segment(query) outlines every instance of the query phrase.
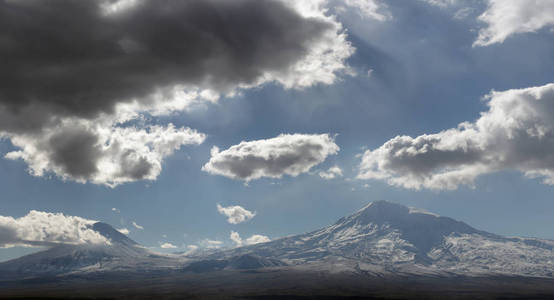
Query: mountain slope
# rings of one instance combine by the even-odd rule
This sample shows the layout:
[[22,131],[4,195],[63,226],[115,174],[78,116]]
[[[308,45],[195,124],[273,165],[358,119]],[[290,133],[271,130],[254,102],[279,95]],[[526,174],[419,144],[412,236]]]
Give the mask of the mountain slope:
[[422,272],[441,273],[487,274],[491,273],[536,276],[553,276],[554,264],[554,241],[536,239],[508,238],[478,230],[462,222],[404,206],[384,201],[371,203],[351,216],[340,219],[334,224],[313,232],[232,250],[218,255],[228,257],[247,254],[278,259],[288,264],[297,265],[309,264],[332,265],[340,264],[357,270],[418,273]]
[[111,244],[95,245],[62,245],[0,264],[0,277],[6,278],[65,274],[89,272],[127,271],[132,272],[168,269],[194,273],[224,270],[240,270],[269,268],[285,270],[339,272],[374,275],[399,274],[448,276],[453,275],[514,275],[554,277],[554,241],[528,238],[508,238],[478,230],[460,221],[385,201],[377,201],[370,204],[350,216],[342,218],[334,224],[312,232],[284,238],[265,243],[191,257],[184,255],[159,255],[148,250],[107,224],[95,223],[92,228],[109,240]]
[[11,260],[0,264],[0,269],[4,277],[13,276],[34,276],[44,274],[52,275],[76,272],[93,271],[135,270],[156,268],[165,265],[175,265],[175,260],[154,254],[107,224],[99,222],[92,225],[92,229],[98,232],[109,240],[109,244],[63,245],[55,246],[50,249]]

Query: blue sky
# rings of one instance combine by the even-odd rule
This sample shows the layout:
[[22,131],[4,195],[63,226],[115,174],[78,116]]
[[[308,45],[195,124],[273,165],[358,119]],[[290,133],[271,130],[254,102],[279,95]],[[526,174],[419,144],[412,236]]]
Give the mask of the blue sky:
[[[525,176],[525,171],[550,170],[549,156],[537,156],[536,160],[511,159],[514,153],[508,152],[504,161],[487,164],[498,149],[484,146],[479,159],[461,162],[450,160],[427,173],[416,173],[419,189],[409,188],[401,171],[416,172],[411,160],[397,169],[384,164],[372,178],[360,178],[362,155],[376,159],[393,159],[372,152],[399,135],[416,137],[455,128],[462,122],[475,122],[490,108],[484,96],[492,92],[545,86],[554,81],[554,42],[552,30],[554,20],[531,14],[544,25],[524,32],[498,25],[507,32],[491,31],[487,45],[473,45],[483,31],[497,25],[494,18],[487,21],[479,17],[488,11],[493,17],[499,1],[335,1],[323,2],[327,16],[335,16],[334,22],[343,26],[340,31],[355,50],[342,61],[351,71],[333,70],[337,77],[329,84],[315,78],[308,86],[288,88],[277,79],[243,89],[235,95],[223,95],[216,101],[205,101],[190,109],[175,110],[168,114],[145,114],[129,122],[138,128],[146,123],[164,126],[171,123],[178,127],[190,127],[206,135],[202,143],[184,144],[172,153],[164,156],[158,176],[122,182],[111,188],[93,178],[78,178],[53,167],[38,176],[30,174],[29,160],[0,158],[0,216],[20,218],[32,210],[55,213],[106,222],[119,229],[127,228],[131,238],[158,251],[187,251],[191,245],[205,247],[207,240],[218,240],[231,247],[230,232],[235,230],[244,239],[256,234],[272,239],[313,230],[329,224],[374,200],[386,200],[424,209],[460,220],[480,229],[504,235],[531,236],[554,239],[554,206],[552,185],[542,181],[550,175]],[[216,174],[230,170],[215,166],[215,173],[201,170],[213,157],[210,151],[216,145],[222,152],[244,141],[256,141],[275,138],[282,134],[329,135],[340,150],[310,164],[296,175],[282,171],[280,178],[264,177],[249,180]],[[469,184],[456,182],[453,189],[426,185],[417,178],[440,176],[441,167],[465,171],[473,163],[486,169]],[[226,207],[238,205],[256,215],[241,224],[231,224],[217,209],[217,204]],[[6,127],[0,145],[1,155],[20,150],[22,144],[14,141],[15,133]],[[36,250],[19,246],[0,249],[0,261]],[[343,175],[327,180],[318,174],[338,165]],[[554,130],[546,125],[554,116],[545,114],[546,137]],[[370,2],[376,5],[372,15],[361,9]],[[552,151],[548,143],[540,143],[540,153]],[[554,102],[553,94],[545,92],[542,102]],[[161,249],[163,243],[170,243],[177,248]],[[442,156],[427,158],[439,164]],[[527,21],[514,16],[514,23]],[[390,179],[399,179],[398,184],[391,184]],[[133,226],[133,221],[144,229]]]

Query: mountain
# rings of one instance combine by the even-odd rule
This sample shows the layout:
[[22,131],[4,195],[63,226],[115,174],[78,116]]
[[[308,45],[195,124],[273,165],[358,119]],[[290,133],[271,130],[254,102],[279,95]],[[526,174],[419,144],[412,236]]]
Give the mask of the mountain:
[[370,274],[397,273],[451,275],[473,275],[494,274],[554,277],[554,241],[529,238],[508,238],[478,230],[462,222],[420,210],[385,201],[379,201],[371,203],[352,215],[340,219],[334,224],[313,232],[280,239],[271,242],[244,247],[212,255],[212,260],[218,257],[222,259],[249,254],[258,257],[277,259],[288,265],[300,266],[324,269],[366,272]]
[[395,274],[427,275],[448,277],[461,275],[482,276],[497,275],[554,277],[554,241],[529,238],[508,238],[479,230],[459,221],[420,210],[385,201],[377,201],[369,204],[355,213],[319,230],[255,245],[192,256],[180,255],[161,255],[150,251],[105,223],[96,223],[91,227],[111,242],[104,245],[62,245],[0,264],[0,277],[21,277],[118,271],[135,272],[172,270],[184,273],[202,273],[218,271],[262,269],[333,272],[346,272],[376,276]]
[[65,245],[56,246],[47,250],[25,256],[9,261],[0,264],[1,277],[7,278],[35,276],[66,274],[78,272],[127,271],[136,271],[159,268],[165,266],[175,266],[176,260],[155,254],[105,223],[97,222],[90,227],[106,238],[111,243],[107,244]]

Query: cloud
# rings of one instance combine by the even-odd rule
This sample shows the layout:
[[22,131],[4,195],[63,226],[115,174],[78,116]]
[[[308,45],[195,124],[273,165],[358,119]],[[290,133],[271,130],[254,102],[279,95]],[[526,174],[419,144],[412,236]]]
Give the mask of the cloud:
[[125,235],[127,235],[131,232],[126,228],[120,228],[122,229],[117,229],[119,232]]
[[200,240],[199,246],[200,244],[200,247],[208,249],[217,249],[222,247],[223,243],[222,241],[216,240],[205,239],[201,241]]
[[246,245],[251,245],[255,244],[268,242],[271,241],[267,236],[255,234],[250,237],[246,239]]
[[221,205],[217,204],[217,209],[219,213],[224,215],[228,217],[227,222],[231,224],[238,224],[249,220],[253,218],[253,217],[257,214],[247,210],[240,206],[236,206],[222,207]]
[[144,227],[139,225],[135,222],[133,220],[132,224],[134,227],[140,230],[143,230],[144,228]]
[[339,5],[340,8],[342,4],[343,5],[357,12],[361,17],[373,19],[379,21],[386,21],[392,19],[392,17],[386,6],[382,1],[372,0],[345,0],[343,1],[334,1],[335,4]]
[[[7,156],[24,159],[33,175],[42,176],[49,171],[64,179],[112,186],[138,180],[154,180],[160,172],[162,159],[182,145],[202,143],[203,135],[189,129],[170,126],[144,124],[147,115],[166,115],[187,110],[203,103],[216,102],[222,95],[232,97],[243,90],[275,82],[286,88],[303,88],[319,84],[332,84],[341,73],[350,73],[345,61],[354,52],[340,23],[332,16],[326,15],[323,5],[300,1],[269,1],[247,0],[236,1],[214,0],[169,1],[143,0],[55,1],[23,0],[19,1],[3,1],[0,5],[0,28],[12,28],[2,32],[0,58],[4,63],[0,72],[0,137],[9,139],[20,150]],[[161,131],[165,132],[160,140],[155,137]],[[156,147],[161,142],[166,146]]]
[[60,213],[51,213],[32,210],[26,215],[19,218],[15,218],[8,216],[0,216],[0,247],[3,248],[17,246],[31,247],[40,246],[52,246],[62,244],[93,244],[110,243],[107,239],[91,228],[96,221],[86,219],[74,216],[66,216]]
[[328,171],[321,171],[319,172],[319,176],[327,180],[336,178],[337,177],[342,177],[343,175],[342,169],[339,167],[335,165],[327,170]]
[[[233,1],[215,0],[167,1],[143,0],[115,14],[104,14],[101,9],[113,1],[89,1],[71,0],[47,3],[39,0],[6,1],[2,5],[2,27],[14,27],[3,35],[3,61],[7,62],[2,69],[3,84],[1,102],[11,108],[24,108],[36,101],[65,115],[90,117],[103,112],[112,113],[117,103],[137,101],[149,103],[151,95],[182,84],[220,92],[228,92],[240,86],[255,86],[262,82],[277,81],[287,87],[308,86],[318,82],[332,82],[335,71],[345,68],[343,62],[353,51],[341,33],[341,25],[324,14],[323,8],[309,8],[293,7],[282,1],[263,1],[251,0]],[[315,62],[328,69],[310,75],[308,66]],[[36,43],[47,36],[50,42],[37,49]],[[21,16],[28,16],[23,23]]]
[[271,241],[267,236],[255,234],[243,241],[238,232],[232,231],[231,230],[230,237],[230,238],[236,245],[238,247],[245,245],[251,245],[255,244],[268,242]]
[[476,46],[488,46],[497,43],[503,43],[505,39],[514,34],[535,32],[540,29],[545,27],[554,25],[554,2],[545,0],[520,0],[516,1],[494,0],[488,0],[488,6],[485,12],[484,12],[477,18],[486,24],[486,27],[481,29],[477,38],[473,45]]
[[230,238],[237,246],[241,246],[242,244],[242,240],[238,232],[233,231],[232,230],[230,234]]
[[178,247],[168,242],[167,242],[162,244],[161,243],[160,248],[165,249],[175,249]]
[[139,180],[155,180],[161,171],[164,158],[170,155],[184,145],[199,144],[204,141],[205,135],[189,128],[177,128],[171,124],[164,126],[153,125],[143,129],[132,127],[117,127],[109,129],[86,122],[71,122],[46,130],[39,134],[30,134],[8,135],[13,145],[22,149],[7,153],[5,157],[9,159],[21,159],[29,165],[29,172],[34,176],[42,176],[50,171],[65,180],[72,180],[83,183],[88,182],[110,186],[116,186],[123,183]]
[[425,188],[436,190],[446,189],[450,190],[455,189],[460,185],[472,185],[477,176],[504,170],[517,170],[531,178],[541,177],[545,184],[554,185],[554,109],[554,82],[543,86],[492,92],[486,96],[488,108],[474,123],[463,122],[456,128],[450,129],[433,134],[426,134],[414,138],[407,136],[397,136],[375,150],[367,150],[362,157],[358,178],[384,180],[392,185],[415,189]]
[[200,248],[196,245],[188,245],[187,247],[187,251],[186,251],[182,254],[187,255],[188,255],[196,253],[199,249]]
[[367,73],[367,77],[370,78],[371,78],[374,72],[374,70],[370,68],[371,69],[368,69]]
[[286,174],[294,177],[309,171],[312,167],[324,161],[328,155],[336,154],[340,149],[334,142],[334,138],[327,134],[314,135],[304,134],[282,134],[274,138],[252,141],[243,141],[239,144],[232,146],[228,150],[221,151],[216,147],[212,148],[210,161],[203,166],[202,170],[212,174],[220,175],[235,179],[243,180],[247,182],[264,177],[279,178]]
[[457,4],[460,1],[456,0],[421,0],[431,5],[437,6],[443,8],[447,7],[451,5]]
[[120,213],[120,210],[116,208],[112,208],[111,210],[113,211],[111,212]]

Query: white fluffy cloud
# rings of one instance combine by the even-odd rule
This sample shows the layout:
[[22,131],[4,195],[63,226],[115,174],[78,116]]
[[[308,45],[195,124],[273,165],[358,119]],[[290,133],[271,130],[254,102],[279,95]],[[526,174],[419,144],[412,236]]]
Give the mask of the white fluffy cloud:
[[327,180],[336,178],[337,177],[342,177],[343,175],[342,169],[341,168],[337,166],[333,166],[326,171],[321,171],[319,172],[319,176]]
[[247,221],[251,219],[256,215],[255,212],[251,212],[240,206],[236,206],[222,207],[221,205],[217,204],[217,209],[220,214],[227,216],[227,222],[231,224],[238,224]]
[[242,244],[242,240],[238,232],[233,231],[232,230],[230,234],[230,238],[237,246],[241,246]]
[[238,232],[232,231],[231,231],[230,235],[230,239],[237,245],[235,246],[251,245],[255,244],[268,242],[271,241],[267,236],[255,234],[243,241]]
[[487,96],[489,109],[481,114],[480,118],[472,123],[461,123],[458,127],[433,134],[426,134],[414,138],[407,136],[397,136],[375,150],[367,150],[363,155],[358,176],[361,179],[378,179],[387,181],[389,184],[414,189],[426,188],[435,190],[444,189],[455,189],[461,184],[472,185],[478,175],[504,170],[518,170],[528,177],[542,177],[545,184],[554,185],[554,82],[543,86],[492,92]]
[[515,1],[497,0],[489,0],[488,7],[485,12],[478,17],[479,20],[486,23],[486,27],[480,30],[477,40],[474,42],[474,46],[487,46],[496,43],[501,43],[512,34],[535,32],[540,29],[545,27],[554,25],[554,1],[548,0],[519,0]]
[[212,148],[210,161],[201,168],[206,172],[246,181],[246,182],[264,177],[279,178],[286,174],[294,177],[309,171],[312,167],[324,161],[330,155],[336,154],[340,149],[334,142],[334,138],[327,134],[314,135],[304,134],[282,134],[274,138],[251,141],[244,141],[221,152],[217,147]]
[[8,153],[4,156],[9,159],[21,159],[29,165],[29,172],[35,176],[42,176],[49,172],[54,173],[63,179],[113,186],[137,180],[154,180],[161,173],[163,160],[183,145],[200,144],[204,141],[205,135],[189,128],[177,128],[171,124],[164,126],[155,125],[140,129],[136,127],[114,127],[82,121],[68,122],[43,131],[39,134],[30,133],[24,134],[8,135],[13,145],[22,149]]
[[269,237],[262,235],[255,234],[250,237],[246,239],[246,245],[251,245],[255,244],[268,242],[271,241]]
[[165,249],[175,249],[178,247],[168,242],[167,242],[162,244],[161,243],[160,248]]
[[51,246],[59,244],[91,244],[110,243],[107,239],[91,228],[96,221],[86,219],[74,216],[66,216],[60,213],[51,213],[32,210],[26,215],[19,218],[15,218],[8,216],[0,216],[0,247],[27,246],[25,247],[42,246]]
[[134,227],[140,230],[143,230],[144,228],[144,227],[140,225],[133,221],[132,224]]

